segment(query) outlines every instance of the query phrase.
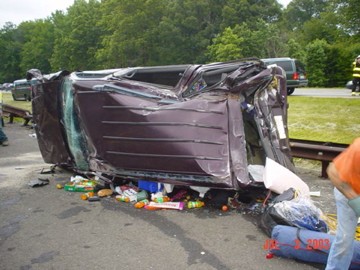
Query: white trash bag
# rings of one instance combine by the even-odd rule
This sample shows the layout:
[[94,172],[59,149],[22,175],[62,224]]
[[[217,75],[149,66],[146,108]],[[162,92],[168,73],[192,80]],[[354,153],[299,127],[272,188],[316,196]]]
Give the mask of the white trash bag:
[[273,160],[269,158],[266,158],[266,162],[263,177],[265,187],[276,193],[281,194],[290,188],[293,188],[304,196],[310,196],[310,191],[308,185],[304,181],[291,171]]

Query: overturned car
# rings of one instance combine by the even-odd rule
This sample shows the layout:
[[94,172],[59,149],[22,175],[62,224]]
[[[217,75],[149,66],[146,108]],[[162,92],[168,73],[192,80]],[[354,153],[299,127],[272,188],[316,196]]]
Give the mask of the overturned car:
[[278,67],[267,67],[258,59],[246,59],[237,61],[199,65],[180,65],[124,68],[103,76],[85,76],[81,73],[62,71],[44,77],[38,70],[28,70],[27,78],[37,78],[37,83],[33,88],[33,119],[41,153],[45,162],[66,167],[85,174],[94,174],[107,181],[120,177],[125,179],[156,181],[168,184],[234,190],[238,190],[258,184],[249,172],[249,167],[253,165],[265,165],[266,158],[270,158],[290,170],[294,170],[291,159],[287,126],[287,102],[286,77],[284,71]]

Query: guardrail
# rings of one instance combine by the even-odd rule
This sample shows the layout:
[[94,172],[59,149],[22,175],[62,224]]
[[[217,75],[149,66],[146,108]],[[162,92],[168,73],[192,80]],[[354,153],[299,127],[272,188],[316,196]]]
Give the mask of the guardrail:
[[9,119],[9,123],[13,123],[14,116],[15,117],[19,117],[24,119],[24,126],[27,126],[30,120],[32,120],[32,115],[30,111],[26,110],[20,108],[5,104],[2,104],[2,106],[3,116],[7,116],[11,119]]
[[342,144],[329,142],[315,141],[295,139],[290,139],[291,154],[294,157],[321,161],[322,165],[321,173],[321,177],[328,178],[326,170],[329,164],[334,158],[348,147],[348,144]]

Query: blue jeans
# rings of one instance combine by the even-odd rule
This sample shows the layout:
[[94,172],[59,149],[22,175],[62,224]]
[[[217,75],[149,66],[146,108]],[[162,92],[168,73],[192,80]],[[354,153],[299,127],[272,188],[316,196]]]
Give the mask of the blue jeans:
[[348,200],[341,192],[334,188],[334,194],[336,202],[337,212],[337,230],[336,235],[331,246],[325,270],[342,270],[349,269],[352,260],[354,247],[354,237],[357,225],[358,218],[356,214],[352,208],[348,204]]
[[1,143],[7,140],[8,140],[8,139],[4,132],[3,133],[2,124],[2,120],[0,117],[0,141]]

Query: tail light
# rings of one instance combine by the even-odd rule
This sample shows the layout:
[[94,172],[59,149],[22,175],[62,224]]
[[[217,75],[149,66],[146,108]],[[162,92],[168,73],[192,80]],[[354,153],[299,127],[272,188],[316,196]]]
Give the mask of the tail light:
[[300,78],[300,76],[298,72],[294,72],[296,73],[293,73],[292,79],[295,80],[299,80]]

